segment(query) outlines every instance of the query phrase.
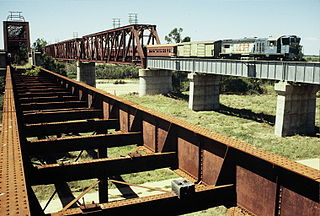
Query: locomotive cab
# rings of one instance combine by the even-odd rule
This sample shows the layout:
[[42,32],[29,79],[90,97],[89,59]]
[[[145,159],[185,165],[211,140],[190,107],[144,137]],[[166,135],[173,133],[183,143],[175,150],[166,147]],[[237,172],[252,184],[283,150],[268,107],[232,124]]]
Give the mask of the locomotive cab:
[[302,52],[302,47],[300,44],[301,38],[298,37],[294,35],[290,35],[288,36],[283,36],[279,37],[278,42],[277,52],[281,54],[283,54],[284,58],[288,60],[301,60],[303,55]]

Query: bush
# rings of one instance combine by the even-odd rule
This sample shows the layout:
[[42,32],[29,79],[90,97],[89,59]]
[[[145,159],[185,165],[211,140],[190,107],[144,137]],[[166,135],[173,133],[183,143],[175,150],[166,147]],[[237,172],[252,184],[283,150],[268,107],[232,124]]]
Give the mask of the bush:
[[100,65],[96,65],[96,75],[98,79],[117,79],[134,78],[138,78],[139,76],[139,67],[135,66],[127,65],[120,65],[102,64],[98,64]]
[[47,69],[60,74],[66,76],[66,73],[65,64],[61,62],[59,62],[55,60],[51,57],[45,54],[42,54],[41,59],[42,62],[42,66]]
[[190,90],[189,89],[189,81],[187,77],[188,73],[186,72],[180,72],[174,71],[172,74],[172,82],[173,92],[178,93],[179,93]]
[[39,68],[29,68],[31,69],[27,69],[25,73],[23,73],[23,75],[30,76],[37,76],[39,74],[40,70]]
[[259,94],[264,93],[264,89],[262,88],[262,84],[263,84],[267,81],[258,80],[260,79],[246,78],[240,78],[236,77],[222,76],[220,86],[220,91],[224,93],[229,93],[248,94]]

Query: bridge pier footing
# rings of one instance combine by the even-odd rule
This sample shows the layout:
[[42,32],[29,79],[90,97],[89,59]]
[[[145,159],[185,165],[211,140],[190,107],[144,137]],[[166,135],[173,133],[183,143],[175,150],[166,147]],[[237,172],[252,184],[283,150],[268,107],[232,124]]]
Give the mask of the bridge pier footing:
[[314,135],[316,131],[315,130],[316,100],[316,94],[320,87],[316,85],[298,84],[290,84],[287,82],[280,82],[275,84],[275,90],[277,93],[277,103],[276,114],[275,131],[275,135],[280,137],[293,135],[295,134]]
[[139,96],[150,95],[161,94],[165,94],[172,90],[172,71],[167,70],[153,69],[140,69],[139,72]]
[[219,97],[219,93],[220,77],[219,75],[205,74],[190,73],[189,75],[188,73],[188,79],[190,80],[189,101],[189,109],[196,111],[212,110],[216,110],[220,108]]
[[79,81],[87,84],[91,86],[96,87],[96,78],[95,67],[95,63],[93,62],[88,62],[84,63],[86,62],[77,61],[77,81]]

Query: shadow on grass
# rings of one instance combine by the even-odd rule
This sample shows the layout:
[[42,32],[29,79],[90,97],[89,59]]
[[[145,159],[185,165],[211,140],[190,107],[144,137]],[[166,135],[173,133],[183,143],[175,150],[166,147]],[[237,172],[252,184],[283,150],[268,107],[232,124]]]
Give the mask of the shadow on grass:
[[266,123],[272,126],[274,126],[275,122],[275,116],[262,113],[256,113],[248,109],[239,109],[226,106],[221,104],[220,107],[220,108],[217,112],[227,115],[234,116],[250,120],[253,120],[260,123]]
[[163,95],[170,98],[177,99],[185,101],[188,101],[189,99],[189,95],[179,92],[170,92],[166,94]]

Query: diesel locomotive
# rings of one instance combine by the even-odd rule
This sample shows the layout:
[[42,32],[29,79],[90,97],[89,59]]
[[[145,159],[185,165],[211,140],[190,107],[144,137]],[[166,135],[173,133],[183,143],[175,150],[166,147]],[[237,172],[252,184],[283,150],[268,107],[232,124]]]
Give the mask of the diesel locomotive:
[[295,35],[285,35],[285,36],[262,38],[255,38],[229,39],[193,42],[186,42],[174,44],[149,45],[145,46],[147,55],[151,57],[185,57],[208,58],[212,58],[243,59],[250,59],[295,60],[303,60],[302,47],[300,44],[301,39]]

